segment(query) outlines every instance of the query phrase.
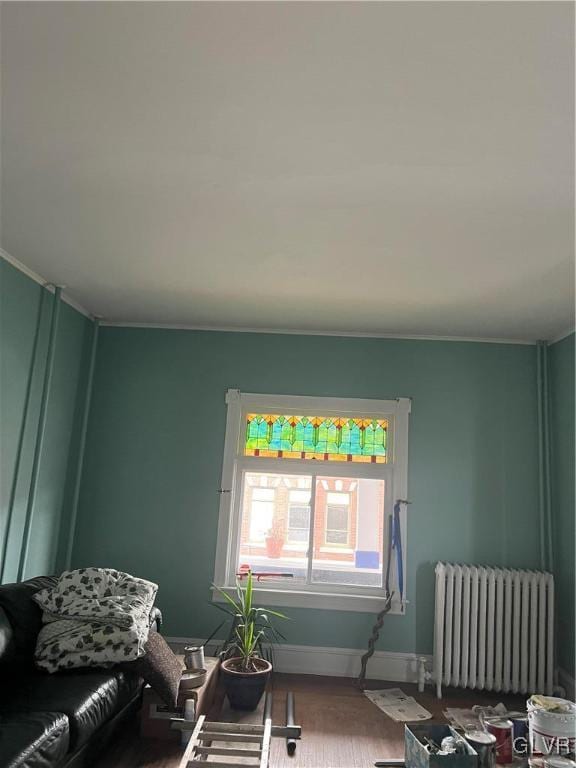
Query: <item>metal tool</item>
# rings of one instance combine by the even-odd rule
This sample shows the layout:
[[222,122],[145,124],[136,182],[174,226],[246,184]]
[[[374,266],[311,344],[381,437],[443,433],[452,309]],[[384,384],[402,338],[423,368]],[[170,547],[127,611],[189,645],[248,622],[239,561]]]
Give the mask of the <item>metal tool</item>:
[[248,564],[241,564],[236,575],[237,579],[241,581],[242,579],[247,578],[249,574],[258,582],[264,579],[287,578],[294,578],[294,574],[291,572],[258,571],[253,570]]
[[389,518],[389,528],[385,582],[385,594],[383,607],[377,616],[368,645],[367,652],[361,657],[361,670],[356,683],[362,690],[365,683],[367,664],[374,653],[376,644],[383,624],[384,616],[390,611],[394,592],[390,590],[390,571],[393,551],[395,551],[397,571],[397,581],[401,602],[403,601],[404,583],[402,549],[400,517],[400,505],[410,505],[411,501],[399,499],[395,502],[393,513]]
[[[292,692],[288,692],[286,696],[286,727],[294,726],[295,722],[295,708],[294,695]],[[286,743],[287,753],[291,756],[295,754],[297,742],[295,738],[287,738]]]
[[[290,572],[266,572],[252,571],[252,576],[256,581],[260,581],[263,579],[288,578],[294,578],[294,574]],[[236,575],[239,580],[247,577],[248,572],[244,571],[239,571]]]
[[272,693],[268,691],[265,694],[264,706],[263,717],[263,724],[268,719],[272,720],[273,700]]
[[[391,543],[396,555],[398,588],[401,602],[403,603],[404,583],[402,547],[400,517],[400,505],[410,505],[409,500],[398,499],[394,505],[392,520]],[[389,592],[389,585],[387,582],[385,591]],[[388,568],[389,570],[390,559],[388,560]],[[388,581],[389,571],[387,571],[387,579]]]
[[383,625],[384,616],[388,613],[391,607],[392,598],[394,593],[389,593],[385,599],[382,610],[378,614],[375,623],[373,627],[371,636],[368,642],[368,650],[361,658],[361,670],[357,680],[357,686],[363,690],[365,683],[367,664],[369,660],[374,653],[376,643],[379,637],[379,632]]

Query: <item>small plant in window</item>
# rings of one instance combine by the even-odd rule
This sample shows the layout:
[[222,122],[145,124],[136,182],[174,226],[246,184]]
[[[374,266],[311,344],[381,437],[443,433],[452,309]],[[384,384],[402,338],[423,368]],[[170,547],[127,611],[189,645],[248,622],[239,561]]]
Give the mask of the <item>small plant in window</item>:
[[271,657],[270,644],[284,638],[274,625],[270,618],[287,619],[284,614],[269,609],[253,606],[253,580],[251,571],[247,571],[245,586],[237,579],[235,598],[214,585],[225,601],[225,606],[215,605],[231,617],[231,629],[220,654],[223,658],[222,667],[223,677],[227,695],[233,709],[253,710],[257,707],[272,669],[272,662],[265,656]]
[[276,518],[273,521],[272,527],[266,532],[265,539],[266,550],[269,558],[280,558],[286,538],[286,533],[283,521]]

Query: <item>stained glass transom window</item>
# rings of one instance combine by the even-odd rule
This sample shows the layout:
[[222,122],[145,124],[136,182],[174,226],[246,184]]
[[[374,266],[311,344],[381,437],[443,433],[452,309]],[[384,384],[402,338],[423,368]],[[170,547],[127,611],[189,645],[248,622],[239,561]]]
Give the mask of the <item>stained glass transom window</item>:
[[384,419],[332,417],[249,413],[246,417],[246,427],[244,455],[273,458],[312,459],[328,461],[387,463],[387,442],[388,420]]

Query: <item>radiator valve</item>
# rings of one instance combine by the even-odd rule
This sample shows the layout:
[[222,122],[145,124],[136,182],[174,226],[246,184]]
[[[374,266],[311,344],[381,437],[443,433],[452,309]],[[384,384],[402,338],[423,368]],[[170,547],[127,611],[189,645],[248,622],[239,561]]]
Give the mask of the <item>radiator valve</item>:
[[424,655],[418,658],[418,690],[420,693],[424,692],[426,682],[431,681],[432,677],[431,673],[426,670],[427,659]]

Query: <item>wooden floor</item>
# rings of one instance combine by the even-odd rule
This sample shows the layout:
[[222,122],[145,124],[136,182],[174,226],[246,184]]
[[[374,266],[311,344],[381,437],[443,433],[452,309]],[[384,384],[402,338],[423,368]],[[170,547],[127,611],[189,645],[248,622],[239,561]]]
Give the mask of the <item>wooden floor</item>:
[[[391,720],[355,688],[351,679],[300,675],[287,675],[277,673],[274,677],[274,695],[273,723],[284,724],[286,690],[295,693],[296,720],[303,728],[302,738],[293,757],[287,755],[284,740],[273,738],[270,764],[271,768],[367,768],[380,758],[404,756],[404,725]],[[136,722],[115,739],[97,763],[97,768],[177,768],[181,752],[181,747],[162,741],[140,739]],[[446,689],[442,701],[437,700],[431,687],[423,694],[417,694],[416,685],[401,684],[403,691],[416,697],[420,704],[431,712],[435,721],[445,722],[441,711],[448,707],[469,707],[475,704],[493,704],[503,701],[510,710],[526,707],[524,698],[470,691]],[[376,682],[367,686],[374,688],[399,687],[398,683]]]

